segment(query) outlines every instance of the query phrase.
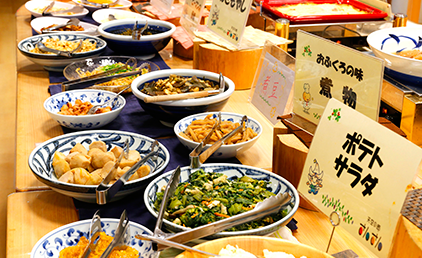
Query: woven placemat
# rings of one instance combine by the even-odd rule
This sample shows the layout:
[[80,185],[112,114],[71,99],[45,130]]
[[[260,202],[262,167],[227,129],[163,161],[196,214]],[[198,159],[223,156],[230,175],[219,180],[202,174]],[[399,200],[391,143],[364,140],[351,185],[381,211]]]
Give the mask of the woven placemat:
[[415,224],[418,228],[422,230],[422,188],[420,188],[408,192],[402,209],[401,214],[405,217],[410,221]]

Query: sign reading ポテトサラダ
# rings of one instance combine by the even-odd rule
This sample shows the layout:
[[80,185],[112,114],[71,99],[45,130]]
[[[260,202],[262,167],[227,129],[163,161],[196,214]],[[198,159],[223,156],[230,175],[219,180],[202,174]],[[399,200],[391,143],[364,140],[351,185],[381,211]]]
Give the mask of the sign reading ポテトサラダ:
[[417,172],[422,156],[422,149],[396,133],[335,99],[330,99],[321,117],[310,147],[298,187],[299,192],[319,209],[329,216],[333,212],[338,212],[341,220],[340,226],[344,228],[353,236],[379,257],[388,257],[396,226],[406,195]]
[[240,0],[236,1],[230,0],[213,0],[207,24],[207,28],[215,33],[225,40],[229,42],[237,47],[240,43],[242,38],[246,23],[249,16],[249,13],[253,0]]
[[306,32],[299,30],[297,34],[296,63],[295,89],[294,93],[293,112],[317,125],[325,106],[330,99],[334,98],[353,108],[374,120],[378,119],[384,67],[383,61],[379,59]]

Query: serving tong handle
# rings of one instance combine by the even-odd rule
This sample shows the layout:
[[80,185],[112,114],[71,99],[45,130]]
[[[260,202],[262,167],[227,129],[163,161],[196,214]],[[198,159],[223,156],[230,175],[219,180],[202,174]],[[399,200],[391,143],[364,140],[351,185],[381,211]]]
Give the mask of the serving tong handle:
[[81,2],[86,4],[96,6],[94,7],[104,8],[108,8],[112,5],[114,5],[117,1],[118,0],[114,0],[112,3],[108,4],[102,4],[93,2],[86,0],[81,0]]
[[94,105],[88,110],[87,115],[91,115],[95,114],[95,113],[101,106],[105,106],[109,104],[111,101],[111,107],[113,108],[115,105],[118,99],[118,96],[131,87],[131,85],[128,86],[119,92],[113,97],[101,104],[95,105]]
[[241,130],[245,129],[245,124],[247,120],[247,115],[243,116],[240,126],[239,126],[221,138],[203,152],[202,151],[205,146],[209,141],[211,137],[215,130],[219,128],[221,123],[221,114],[219,111],[218,116],[218,121],[214,125],[210,132],[208,134],[203,140],[189,155],[190,159],[190,164],[191,168],[198,168],[226,141],[234,135]]
[[[277,212],[285,206],[289,204],[291,199],[291,195],[286,192],[284,193],[280,193],[274,196],[269,197],[261,202],[257,203],[254,209],[219,221],[208,224],[189,230],[174,234],[165,238],[167,240],[175,242],[182,244],[193,240],[211,235],[240,224],[255,220],[270,214]],[[162,242],[157,244],[157,251],[160,251],[169,247]]]
[[43,52],[50,52],[55,54],[59,56],[62,56],[70,58],[72,57],[74,52],[78,51],[81,47],[83,42],[82,41],[80,38],[78,46],[74,49],[70,51],[62,51],[46,47],[42,41],[40,41],[35,45]]
[[41,31],[42,33],[42,34],[51,32],[57,29],[68,26],[69,25],[73,25],[77,26],[80,22],[81,21],[77,18],[72,18],[70,19],[64,24],[59,25],[55,26],[52,27]]
[[142,28],[138,29],[138,21],[136,20],[132,30],[132,39],[135,40],[140,40],[141,37],[143,32],[148,28],[148,20],[145,20],[145,24]]
[[99,210],[97,210],[94,214],[91,221],[90,226],[90,228],[88,234],[88,242],[89,242],[82,255],[81,258],[88,258],[91,252],[91,248],[90,248],[95,241],[99,236],[100,232],[102,231],[101,220],[100,216],[99,215]]
[[[158,152],[158,141],[155,140],[151,146],[151,151],[136,163],[117,180],[112,185],[108,185],[113,178],[113,173],[111,173],[113,169],[118,167],[117,161],[113,168],[100,184],[96,187],[96,198],[97,204],[103,205],[110,201],[119,190],[140,167],[142,165],[149,159],[154,157]],[[121,160],[122,153],[119,157]]]
[[102,254],[100,258],[107,258],[110,254],[112,250],[116,247],[124,245],[127,243],[130,237],[129,228],[129,220],[127,216],[126,210],[124,210],[121,215],[120,219],[115,235],[113,239],[106,249]]
[[42,15],[42,16],[46,16],[50,14],[48,11],[53,8],[53,7],[55,3],[55,1],[53,1],[43,10]]

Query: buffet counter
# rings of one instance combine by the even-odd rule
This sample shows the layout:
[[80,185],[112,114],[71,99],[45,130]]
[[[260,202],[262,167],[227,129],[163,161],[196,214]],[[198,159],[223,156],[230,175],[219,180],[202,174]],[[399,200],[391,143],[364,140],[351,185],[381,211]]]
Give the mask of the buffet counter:
[[[42,107],[43,101],[49,97],[48,88],[49,84],[48,73],[41,66],[33,64],[17,51],[17,104],[17,141],[16,164],[16,193],[11,194],[8,198],[7,221],[7,258],[29,257],[33,246],[39,239],[52,230],[61,226],[78,220],[78,214],[72,198],[60,194],[51,190],[35,178],[28,165],[28,156],[37,144],[63,134],[62,129],[56,121],[52,120]],[[225,111],[245,114],[259,121],[263,127],[263,133],[256,144],[236,158],[243,164],[271,170],[272,166],[273,134],[273,125],[252,105],[248,102],[249,90],[236,90],[223,110]],[[328,218],[320,212],[300,208],[294,216],[299,229],[292,233],[300,242],[325,252],[333,228]],[[328,253],[334,254],[349,249],[353,250],[359,257],[376,257],[358,242],[346,231],[339,227],[335,231]],[[16,13],[17,25],[17,42],[32,35],[30,24],[31,15],[25,8],[21,7]],[[192,68],[192,61],[186,61],[172,55],[172,45],[160,52],[165,62],[172,68]],[[160,257],[166,257],[164,252]]]

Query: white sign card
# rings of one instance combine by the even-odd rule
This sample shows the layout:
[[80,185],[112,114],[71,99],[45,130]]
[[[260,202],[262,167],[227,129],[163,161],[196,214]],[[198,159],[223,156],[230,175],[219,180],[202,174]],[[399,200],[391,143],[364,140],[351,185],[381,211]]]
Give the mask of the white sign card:
[[168,14],[171,13],[173,2],[174,4],[174,0],[150,0],[151,5],[153,6],[164,13],[164,14]]
[[[254,85],[252,85],[253,93],[251,100],[252,104],[256,107],[274,124],[278,123],[277,116],[291,113],[291,96],[295,76],[295,72],[287,65],[294,65],[294,58],[289,55],[280,48],[267,41],[266,41],[261,57],[260,64],[254,79]],[[282,61],[276,58],[273,54],[283,55]],[[274,53],[274,51],[278,51],[278,53]]]
[[241,41],[250,10],[253,0],[213,0],[209,15],[207,24],[207,28],[213,32],[218,35],[223,39],[229,42],[233,45],[237,47],[239,46]]
[[422,156],[422,149],[405,138],[335,99],[331,99],[322,115],[307,156],[298,189],[301,194],[328,216],[333,212],[338,212],[341,220],[340,225],[378,257],[388,257],[393,238],[396,225],[407,193],[416,175]]
[[294,96],[293,112],[317,125],[326,105],[331,97],[339,100],[374,120],[378,119],[383,77],[384,65],[382,60],[368,55],[355,50],[306,32],[299,30],[297,34],[296,63],[295,89]]
[[183,9],[182,14],[180,19],[180,23],[181,25],[189,35],[192,39],[194,36],[194,32],[198,30],[197,29],[201,21],[202,15],[206,0],[185,0],[185,4],[183,5]]

